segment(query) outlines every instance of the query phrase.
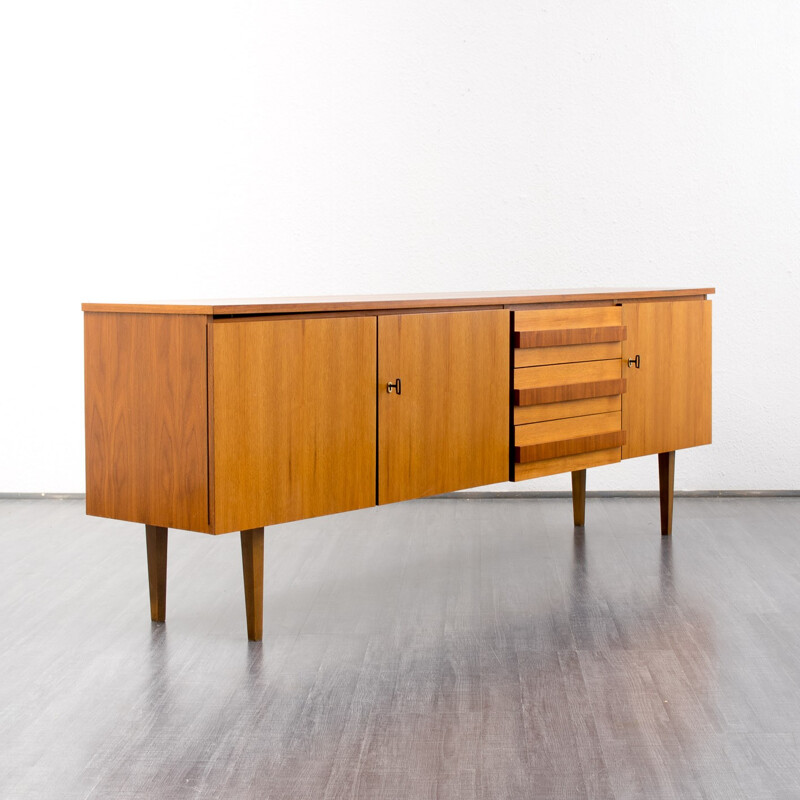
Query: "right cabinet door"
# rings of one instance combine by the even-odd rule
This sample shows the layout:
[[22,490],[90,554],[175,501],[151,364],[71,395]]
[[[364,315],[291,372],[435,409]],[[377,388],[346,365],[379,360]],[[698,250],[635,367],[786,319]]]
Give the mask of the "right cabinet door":
[[[627,442],[622,448],[622,459],[711,443],[711,301],[686,301],[623,304],[623,322],[627,329],[627,338],[623,345],[623,377],[627,379],[627,390],[622,399],[622,428],[627,431]],[[627,365],[638,357],[638,364]]]
[[503,309],[379,316],[378,321],[378,503],[384,504],[508,480],[509,438],[510,312]]

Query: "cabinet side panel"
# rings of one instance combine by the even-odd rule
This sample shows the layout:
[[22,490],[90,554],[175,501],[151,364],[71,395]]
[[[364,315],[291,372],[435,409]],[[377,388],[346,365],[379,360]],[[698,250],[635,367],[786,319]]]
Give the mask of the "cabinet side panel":
[[[378,379],[379,433],[379,502],[383,504],[504,481],[509,476],[509,430],[510,316],[507,310],[488,310],[379,317],[379,374]],[[387,392],[387,384],[401,379],[402,394]]]
[[374,317],[218,322],[213,325],[213,427],[215,532],[241,530],[366,507],[375,503],[375,427],[376,321]]
[[86,312],[84,316],[85,358],[86,505],[88,514],[172,528],[208,532],[207,392],[206,317],[196,316]]
[[[631,304],[623,306],[624,321],[628,328],[628,337],[623,349],[623,377],[627,378],[627,392],[623,396],[623,427],[627,432],[627,444],[623,446],[622,457],[627,458],[707,444],[711,443],[711,395],[712,385],[711,362],[711,300]],[[627,367],[627,359],[640,355],[640,368]]]

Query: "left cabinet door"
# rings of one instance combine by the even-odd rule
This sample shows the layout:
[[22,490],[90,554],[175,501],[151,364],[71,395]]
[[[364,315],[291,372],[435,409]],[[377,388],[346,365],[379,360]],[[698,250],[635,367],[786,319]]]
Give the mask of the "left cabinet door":
[[211,438],[213,473],[212,515],[215,533],[246,529],[366,507],[375,504],[376,406],[376,318],[370,317],[216,321],[211,328]]

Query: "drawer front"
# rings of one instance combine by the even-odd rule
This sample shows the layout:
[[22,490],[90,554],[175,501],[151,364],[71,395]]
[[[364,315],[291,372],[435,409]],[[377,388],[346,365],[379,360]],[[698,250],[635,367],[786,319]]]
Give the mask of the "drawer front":
[[515,463],[525,463],[619,447],[624,443],[624,433],[621,429],[621,416],[619,411],[517,426],[515,426]]
[[621,458],[621,447],[613,448],[576,455],[549,459],[514,465],[514,475],[513,480],[519,481],[591,468],[619,462]]
[[621,395],[608,396],[519,407],[514,407],[514,424],[519,425],[567,418],[581,415],[605,413],[615,411],[620,413],[622,408]]
[[622,309],[618,305],[586,308],[546,309],[527,311],[516,311],[514,317],[514,363],[516,368],[545,365],[621,358],[622,341],[626,339],[626,330],[622,323]]
[[[626,434],[622,427],[622,397],[627,385],[622,375],[621,341],[574,345],[565,344],[530,347],[530,351],[566,352],[570,355],[593,356],[610,352],[608,348],[614,348],[614,357],[572,361],[535,366],[517,367],[513,372],[514,427],[512,448],[513,480],[521,480],[593,467],[620,461]],[[583,328],[569,327],[568,331],[620,328],[612,324],[620,319],[618,307],[524,312],[529,319],[518,320],[514,325],[530,324],[532,314],[540,318],[531,322],[568,325],[583,324]],[[585,333],[567,333],[561,339],[588,337]],[[549,337],[540,337],[539,341],[549,342],[558,340],[558,330]],[[621,336],[618,330],[602,332],[601,336]]]
[[530,477],[568,470],[585,468],[584,464],[612,463],[621,459],[621,447],[625,442],[625,432],[621,430],[621,413],[617,411],[515,426],[514,458],[515,462],[515,478]]
[[518,369],[514,370],[514,423],[518,424],[618,410],[621,406],[619,399],[626,389],[626,380],[621,377],[621,360],[614,359]]

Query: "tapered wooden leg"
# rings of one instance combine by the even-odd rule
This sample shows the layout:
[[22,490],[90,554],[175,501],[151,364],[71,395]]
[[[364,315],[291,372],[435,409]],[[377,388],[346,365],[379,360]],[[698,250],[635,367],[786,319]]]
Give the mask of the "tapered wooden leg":
[[248,639],[252,641],[261,641],[263,624],[263,575],[264,553],[264,527],[241,531],[241,542],[246,610]]
[[151,616],[151,620],[158,622],[164,622],[166,613],[166,589],[168,529],[164,527],[146,525],[146,540]]
[[673,501],[674,493],[674,479],[675,451],[658,453],[661,529],[662,535],[670,535],[672,531]]
[[586,476],[586,470],[572,471],[572,493],[574,524],[577,528],[584,526],[585,518]]

